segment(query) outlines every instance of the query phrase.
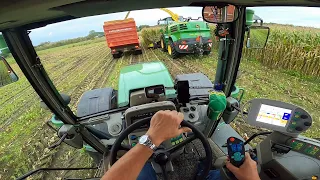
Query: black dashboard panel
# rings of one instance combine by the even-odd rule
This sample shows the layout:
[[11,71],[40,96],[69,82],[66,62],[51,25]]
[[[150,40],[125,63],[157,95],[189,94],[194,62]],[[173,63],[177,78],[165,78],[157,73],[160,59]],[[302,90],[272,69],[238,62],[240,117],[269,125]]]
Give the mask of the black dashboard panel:
[[132,107],[126,110],[125,113],[126,126],[129,126],[135,122],[143,118],[150,117],[152,117],[157,111],[164,110],[176,110],[175,104],[173,102],[169,101],[161,101],[163,102],[158,102],[150,103]]

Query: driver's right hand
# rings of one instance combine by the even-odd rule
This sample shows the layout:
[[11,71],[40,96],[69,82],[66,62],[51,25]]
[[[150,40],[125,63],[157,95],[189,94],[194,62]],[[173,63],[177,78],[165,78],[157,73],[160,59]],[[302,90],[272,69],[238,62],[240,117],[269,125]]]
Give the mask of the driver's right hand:
[[260,180],[260,179],[257,168],[257,163],[253,160],[251,159],[250,154],[246,152],[245,155],[245,160],[243,164],[238,168],[239,167],[236,167],[229,162],[226,163],[226,167],[233,173],[238,180]]
[[146,134],[150,136],[149,137],[153,143],[157,146],[158,146],[163,142],[171,138],[173,138],[183,133],[192,131],[190,128],[186,127],[181,127],[180,129],[180,123],[183,121],[184,117],[182,113],[175,111],[165,110],[167,111],[159,111],[155,114],[153,116],[150,123],[150,127]]

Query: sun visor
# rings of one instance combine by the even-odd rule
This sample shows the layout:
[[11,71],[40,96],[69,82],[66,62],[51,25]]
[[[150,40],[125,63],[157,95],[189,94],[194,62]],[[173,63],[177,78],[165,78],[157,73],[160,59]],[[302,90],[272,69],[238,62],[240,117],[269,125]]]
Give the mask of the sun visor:
[[51,8],[51,10],[62,11],[69,15],[77,17],[81,17],[97,15],[105,14],[114,13],[132,10],[138,10],[158,8],[165,7],[175,7],[186,6],[190,5],[193,1],[191,0],[187,0],[171,1],[167,0],[159,1],[146,0],[142,1],[122,0],[123,1],[117,0],[91,0],[89,1],[84,1]]

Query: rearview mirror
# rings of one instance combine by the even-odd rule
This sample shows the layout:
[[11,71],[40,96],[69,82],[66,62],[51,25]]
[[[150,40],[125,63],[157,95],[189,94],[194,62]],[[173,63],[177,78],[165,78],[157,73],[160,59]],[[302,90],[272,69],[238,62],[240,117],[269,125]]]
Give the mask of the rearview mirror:
[[270,30],[270,28],[269,27],[259,26],[251,26],[248,31],[247,34],[246,46],[247,48],[256,49],[264,48],[265,47],[269,36]]
[[207,6],[203,7],[202,14],[204,20],[211,23],[228,23],[236,21],[238,17],[238,9],[236,6],[229,4],[225,4],[227,5],[215,6]]
[[19,78],[18,77],[4,57],[0,57],[0,87],[10,84],[14,82],[18,81]]

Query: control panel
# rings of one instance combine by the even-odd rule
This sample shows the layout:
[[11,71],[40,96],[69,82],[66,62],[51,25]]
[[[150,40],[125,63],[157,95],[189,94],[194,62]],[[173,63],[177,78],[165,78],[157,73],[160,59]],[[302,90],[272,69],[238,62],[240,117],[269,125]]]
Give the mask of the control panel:
[[287,141],[287,145],[289,145],[292,149],[292,150],[309,156],[317,159],[320,160],[320,149],[319,144],[314,143],[311,141],[312,142],[308,142],[304,140],[300,140],[296,138],[293,138]]
[[278,101],[271,100],[265,99],[254,99],[249,102],[250,106],[248,112],[248,116],[245,120],[251,125],[261,127],[295,136],[307,130],[312,124],[312,119],[309,113],[304,110],[298,106]]
[[197,107],[197,105],[193,105],[188,103],[187,102],[186,107],[182,107],[180,108],[180,112],[183,113],[184,117],[184,120],[191,122],[195,122],[198,121],[199,117],[199,113]]
[[140,137],[146,134],[147,131],[146,130],[144,131],[140,131],[134,132],[128,135],[129,143],[131,147],[134,147],[137,143],[138,145],[139,139]]

